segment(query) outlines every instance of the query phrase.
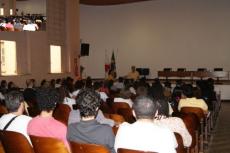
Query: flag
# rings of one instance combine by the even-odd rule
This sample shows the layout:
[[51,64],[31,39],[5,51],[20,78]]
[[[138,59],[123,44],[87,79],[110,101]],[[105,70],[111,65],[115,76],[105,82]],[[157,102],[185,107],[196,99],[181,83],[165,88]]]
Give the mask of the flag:
[[110,69],[110,64],[109,59],[107,55],[107,50],[105,53],[105,64],[104,66],[105,72],[106,75]]
[[114,50],[111,57],[110,69],[112,72],[112,69],[115,73],[116,71],[116,64],[115,59]]

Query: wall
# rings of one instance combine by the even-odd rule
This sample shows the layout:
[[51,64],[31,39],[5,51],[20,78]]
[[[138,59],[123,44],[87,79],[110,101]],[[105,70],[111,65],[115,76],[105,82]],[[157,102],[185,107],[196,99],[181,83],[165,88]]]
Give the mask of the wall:
[[46,0],[28,0],[26,1],[16,1],[16,8],[19,9],[18,14],[21,15],[21,13],[23,10],[24,14],[41,14],[46,15]]
[[[39,85],[41,80],[45,78],[47,80],[59,78],[63,78],[67,76],[74,77],[74,71],[75,67],[74,59],[78,57],[80,39],[79,38],[79,0],[47,0],[47,14],[48,18],[47,25],[47,30],[40,32],[0,32],[0,40],[7,40],[16,41],[17,57],[17,62],[18,71],[19,75],[15,76],[0,76],[0,80],[14,81],[17,85],[21,87],[25,87],[25,83],[27,79],[33,78],[37,80],[37,85]],[[50,74],[50,56],[49,45],[51,44],[58,45],[62,45],[62,69],[63,73],[59,74]],[[64,9],[64,18],[57,18],[57,14],[63,14]]]
[[226,70],[230,70],[230,28],[230,0],[224,0],[156,0],[152,1],[122,5],[108,6],[94,6],[80,5],[80,37],[83,42],[90,43],[90,57],[81,57],[81,63],[86,69],[86,74],[96,78],[100,78],[105,76],[104,71],[105,55],[106,49],[109,59],[113,49],[116,55],[116,62],[118,75],[124,76],[129,70],[131,65],[135,65],[138,67],[149,67],[151,71],[151,78],[156,77],[157,71],[167,67],[171,67],[175,69],[179,67],[184,67],[190,70],[195,70],[199,67],[205,67],[211,70],[215,67],[222,67]]

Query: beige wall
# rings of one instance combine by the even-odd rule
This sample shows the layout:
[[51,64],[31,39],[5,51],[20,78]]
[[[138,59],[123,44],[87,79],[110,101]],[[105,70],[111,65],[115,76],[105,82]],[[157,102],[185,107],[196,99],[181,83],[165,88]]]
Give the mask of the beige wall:
[[230,70],[230,29],[230,0],[158,0],[146,2],[112,6],[92,6],[80,5],[80,37],[82,41],[90,43],[90,57],[81,57],[81,64],[86,67],[86,75],[99,78],[104,76],[105,50],[110,58],[112,50],[115,50],[118,75],[124,75],[128,72],[131,65],[135,65],[138,67],[149,67],[151,70],[151,78],[155,77],[158,71],[165,67],[171,67],[175,69],[179,67],[184,67],[190,70],[195,70],[199,67],[205,67],[211,70],[215,67],[222,67],[226,70]]
[[[47,17],[48,15],[47,22],[48,20],[47,31],[37,32],[0,32],[0,40],[9,40],[16,41],[17,49],[18,68],[19,76],[14,76],[0,77],[0,80],[4,79],[8,81],[13,81],[21,87],[24,87],[26,79],[35,78],[39,84],[42,79],[62,78],[63,77],[70,76],[74,77],[74,58],[76,58],[79,53],[79,27],[78,23],[79,15],[78,0],[52,0],[48,0]],[[50,44],[61,45],[62,47],[62,64],[63,74],[50,74],[50,61],[49,46]],[[64,18],[55,18],[56,16],[52,14],[60,8],[66,9]],[[65,22],[64,24],[60,24],[64,30],[54,31],[59,27],[52,23],[54,17],[56,24]],[[54,4],[58,1],[60,1],[60,5]],[[57,14],[63,12],[56,12]]]

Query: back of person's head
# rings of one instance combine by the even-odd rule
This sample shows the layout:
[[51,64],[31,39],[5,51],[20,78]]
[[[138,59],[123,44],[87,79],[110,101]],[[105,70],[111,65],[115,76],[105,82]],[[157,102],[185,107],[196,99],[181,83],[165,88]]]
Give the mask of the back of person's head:
[[77,103],[80,109],[80,113],[81,117],[97,116],[95,115],[97,115],[97,109],[99,108],[101,100],[100,95],[95,91],[93,89],[85,88],[86,89],[82,89],[78,95],[76,99],[76,103]]
[[44,79],[43,79],[40,84],[41,87],[47,88],[48,86],[48,82]]
[[186,84],[182,86],[182,91],[183,95],[187,97],[188,98],[192,98],[193,96],[193,86],[190,84]]
[[193,93],[194,97],[196,97],[198,99],[202,98],[202,93],[200,88],[198,87],[193,87]]
[[17,91],[10,91],[12,92],[8,92],[5,96],[5,103],[7,108],[9,112],[16,112],[20,106],[23,101],[24,101],[23,94],[21,92]]
[[85,86],[87,88],[92,88],[92,81],[91,77],[87,77],[86,79]]
[[94,90],[99,90],[102,84],[99,82],[94,82],[93,87]]
[[6,88],[7,86],[7,81],[6,80],[2,80],[1,83],[1,87]]
[[119,77],[118,80],[118,82],[123,83],[124,80],[123,77]]
[[157,101],[153,100],[151,97],[145,96],[140,96],[136,98],[133,105],[133,109],[135,113],[137,119],[153,119],[155,116],[155,114],[157,110]]
[[37,88],[36,96],[37,104],[40,111],[47,111],[47,112],[51,111],[55,109],[57,103],[59,102],[60,98],[60,97],[56,89],[50,88],[39,88],[38,90]]
[[157,100],[158,104],[157,102],[158,106],[158,115],[162,115],[168,117],[169,115],[169,107],[168,102],[164,99],[160,99],[162,100]]
[[78,90],[83,88],[84,86],[84,82],[81,80],[79,80],[75,82],[74,86],[75,90]]
[[137,86],[136,94],[139,96],[147,96],[148,94],[148,89],[144,86],[139,86],[138,88]]
[[131,98],[131,94],[132,95],[129,89],[127,88],[123,89],[122,89],[119,94],[120,97],[124,99],[128,99]]

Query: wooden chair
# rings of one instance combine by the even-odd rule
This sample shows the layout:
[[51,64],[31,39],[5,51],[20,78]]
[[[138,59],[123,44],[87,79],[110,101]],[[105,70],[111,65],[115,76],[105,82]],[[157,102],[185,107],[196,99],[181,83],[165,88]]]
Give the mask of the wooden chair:
[[118,148],[118,149],[117,153],[157,153],[157,152],[143,151],[138,150],[134,150],[122,148]]
[[11,131],[2,131],[0,132],[0,136],[3,146],[3,147],[6,153],[20,153],[18,152],[25,153],[34,153],[33,149],[31,145],[28,141],[26,137],[20,133],[15,132]]
[[198,117],[195,114],[191,113],[189,114],[183,114],[180,116],[182,119],[192,138],[192,142],[190,147],[188,148],[188,152],[194,153],[198,153],[199,151],[199,139],[198,132],[200,124],[199,121]]
[[134,123],[136,120],[134,116],[133,117],[132,109],[130,108],[120,108],[117,110],[117,114],[122,115],[124,118],[126,122],[130,123]]
[[[114,120],[114,122],[118,123],[122,123],[126,121],[125,120],[124,117],[118,114],[108,114],[104,113],[104,116],[107,118]],[[113,129],[112,127],[114,134],[115,136],[118,130],[118,127],[117,126],[113,126]]]
[[[187,114],[192,113],[193,113],[198,117],[200,124],[200,140],[199,138],[200,142],[200,152],[203,152],[204,150],[204,137],[206,137],[207,133],[207,119],[202,109],[197,107],[182,107],[181,109],[181,113]],[[205,130],[205,134],[204,132]]]
[[119,109],[123,108],[127,108],[131,109],[129,105],[127,103],[123,102],[114,102],[112,105],[113,110],[116,115],[118,110]]
[[58,104],[54,111],[53,116],[55,119],[65,124],[66,125],[68,125],[68,120],[71,109],[68,105],[64,104]]
[[62,141],[55,138],[42,137],[30,135],[31,140],[33,145],[34,151],[36,153],[69,153],[66,147]]
[[114,120],[116,122],[122,123],[126,121],[125,120],[123,116],[118,114],[108,114],[104,113],[104,116],[107,118]]
[[5,151],[3,147],[1,140],[0,142],[0,153],[5,153]]
[[94,144],[89,144],[74,142],[71,141],[70,144],[72,153],[110,153],[110,152],[105,146]]
[[175,132],[174,133],[174,134],[176,138],[178,146],[176,149],[177,153],[186,153],[186,149],[183,144],[183,140],[180,134]]
[[102,102],[100,108],[99,108],[103,113],[112,114],[114,113],[112,108],[106,103],[108,102]]

